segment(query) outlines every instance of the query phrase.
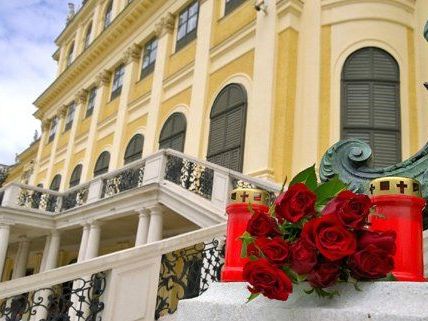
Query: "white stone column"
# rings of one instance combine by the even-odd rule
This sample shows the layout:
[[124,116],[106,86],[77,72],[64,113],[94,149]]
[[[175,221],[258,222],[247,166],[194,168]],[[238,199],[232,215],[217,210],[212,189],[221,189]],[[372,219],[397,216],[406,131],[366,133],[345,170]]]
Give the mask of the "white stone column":
[[138,68],[141,55],[141,46],[134,44],[127,49],[123,56],[122,61],[125,65],[123,84],[119,104],[112,147],[111,160],[110,168],[113,170],[122,166],[124,151],[120,149],[122,147],[127,120],[127,111],[129,94],[133,84],[134,84],[138,73]]
[[150,222],[148,234],[147,243],[149,243],[161,240],[163,236],[163,210],[161,206],[155,206],[151,208],[150,209]]
[[84,261],[86,256],[86,250],[89,236],[90,228],[89,224],[84,224],[83,226],[83,230],[81,240],[77,261],[80,262]]
[[200,2],[199,17],[199,21],[204,23],[199,23],[197,34],[197,38],[192,90],[190,103],[189,118],[188,120],[189,124],[197,124],[196,126],[192,126],[192,130],[187,130],[186,135],[185,153],[197,157],[199,157],[203,125],[203,120],[205,108],[208,84],[210,63],[210,51],[212,28],[215,17],[214,0],[204,0]]
[[137,232],[136,237],[135,246],[146,244],[147,242],[149,230],[150,220],[150,215],[148,210],[144,209],[143,209],[139,211],[139,220]]
[[158,37],[158,41],[156,61],[153,76],[153,80],[150,103],[149,107],[145,141],[143,153],[145,155],[151,154],[158,149],[157,148],[158,143],[156,140],[156,134],[159,115],[160,105],[162,100],[163,90],[163,81],[165,70],[166,62],[170,54],[169,49],[170,51],[169,43],[172,36],[172,32],[174,28],[174,17],[171,13],[167,13],[156,25],[156,33]]
[[42,259],[40,266],[39,273],[41,273],[45,271],[46,269],[46,262],[48,257],[50,245],[51,237],[50,233],[49,235],[46,236],[45,246],[44,247]]
[[[64,127],[65,117],[67,113],[67,106],[63,106],[58,110],[57,114],[58,120],[55,136],[53,141],[51,142],[52,146],[49,163],[47,172],[46,176],[47,180],[51,180],[52,179],[52,175],[57,173],[52,173],[53,166],[55,162],[55,157],[59,139],[62,134]],[[46,181],[46,185],[45,188],[49,188],[50,181]]]
[[21,236],[20,238],[18,250],[15,261],[14,268],[12,276],[12,279],[15,279],[20,278],[25,276],[27,263],[28,260],[30,243],[29,239],[25,236]]
[[111,77],[111,72],[107,70],[103,70],[97,77],[96,81],[97,89],[96,93],[95,104],[93,113],[91,117],[91,122],[88,135],[88,139],[86,151],[83,163],[83,168],[82,181],[85,182],[89,180],[92,176],[93,168],[90,167],[91,159],[93,155],[94,146],[96,141],[97,126],[102,104],[103,104],[103,98],[105,95],[105,93],[108,89]]
[[61,182],[61,190],[65,190],[69,186],[69,182],[71,174],[71,172],[69,177],[68,175],[69,171],[74,169],[70,169],[70,165],[72,157],[74,151],[75,141],[78,125],[81,121],[82,115],[85,109],[87,100],[88,92],[83,89],[78,92],[75,98],[76,106],[72,127],[70,130],[69,140],[66,152],[64,170],[63,169],[64,176]]
[[60,233],[57,231],[53,231],[50,236],[50,241],[48,249],[48,253],[47,257],[44,271],[48,271],[57,267],[58,258],[60,247]]
[[85,256],[85,260],[88,260],[94,258],[98,256],[100,242],[101,232],[101,223],[97,221],[95,221],[90,224],[90,228],[88,238]]
[[[254,174],[260,177],[267,178],[272,178],[271,163],[272,125],[275,91],[276,63],[277,41],[277,36],[276,21],[277,17],[276,10],[276,1],[269,1],[267,8],[267,14],[263,11],[257,11],[255,46],[253,86],[252,100],[250,95],[247,112],[247,126],[245,150],[244,172]],[[261,107],[264,112],[259,112]]]
[[8,245],[10,233],[10,226],[6,224],[0,223],[0,282],[2,277],[6,260]]

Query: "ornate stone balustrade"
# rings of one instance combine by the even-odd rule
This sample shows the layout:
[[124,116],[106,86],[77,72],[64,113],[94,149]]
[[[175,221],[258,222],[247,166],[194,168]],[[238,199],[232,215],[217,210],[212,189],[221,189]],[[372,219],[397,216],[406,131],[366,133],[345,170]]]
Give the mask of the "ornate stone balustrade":
[[205,201],[211,202],[214,207],[223,213],[231,190],[238,187],[251,187],[264,189],[272,193],[272,197],[280,190],[280,186],[267,181],[246,176],[211,163],[194,158],[172,150],[162,150],[141,160],[136,161],[118,170],[100,176],[89,182],[82,184],[60,193],[37,187],[14,183],[8,185],[0,190],[1,206],[39,211],[43,214],[47,212],[51,215],[57,215],[70,212],[80,207],[85,206],[127,191],[139,189],[154,184],[161,186],[167,186],[171,184],[199,197]]

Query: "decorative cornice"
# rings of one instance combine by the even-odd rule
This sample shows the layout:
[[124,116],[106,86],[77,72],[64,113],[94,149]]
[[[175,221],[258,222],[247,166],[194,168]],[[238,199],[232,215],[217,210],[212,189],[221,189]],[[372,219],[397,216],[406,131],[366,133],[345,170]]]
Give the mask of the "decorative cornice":
[[88,95],[88,91],[84,89],[82,89],[76,94],[75,101],[79,104],[85,104],[87,100]]
[[104,86],[104,85],[108,85],[110,81],[111,77],[111,71],[107,70],[103,70],[103,71],[99,73],[96,77],[96,81],[95,82],[97,87]]
[[140,45],[134,43],[133,45],[128,48],[127,49],[124,53],[122,59],[122,63],[127,64],[128,64],[134,61],[138,61],[140,59],[141,55],[142,49]]
[[174,29],[175,21],[175,17],[172,13],[168,12],[165,16],[161,18],[159,22],[155,25],[156,34],[159,39],[163,36],[168,33],[172,33]]
[[50,119],[46,119],[48,120],[43,120],[42,123],[42,130],[43,132],[49,130],[49,129],[51,125],[52,120]]

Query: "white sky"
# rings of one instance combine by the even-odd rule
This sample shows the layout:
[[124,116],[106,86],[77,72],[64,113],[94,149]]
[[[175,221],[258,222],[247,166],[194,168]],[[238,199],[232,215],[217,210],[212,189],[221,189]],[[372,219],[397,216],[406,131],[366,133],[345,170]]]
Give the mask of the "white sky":
[[64,28],[68,9],[67,4],[70,0],[0,0],[0,164],[14,164],[15,153],[19,153],[28,147],[32,141],[35,129],[40,132],[40,122],[31,115],[36,110],[32,103],[50,84],[54,80],[56,72],[56,63],[51,57],[56,48],[54,40]]

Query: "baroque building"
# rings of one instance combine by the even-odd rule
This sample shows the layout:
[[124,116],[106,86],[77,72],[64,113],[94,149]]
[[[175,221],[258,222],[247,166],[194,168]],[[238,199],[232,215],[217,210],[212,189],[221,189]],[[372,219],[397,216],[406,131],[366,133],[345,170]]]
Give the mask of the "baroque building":
[[[316,0],[109,0],[86,0],[76,13],[72,13],[65,28],[55,41],[59,49],[52,55],[58,66],[57,78],[35,101],[37,112],[33,115],[41,121],[42,136],[17,157],[17,163],[9,168],[9,174],[1,193],[0,228],[0,275],[10,293],[15,293],[14,279],[73,264],[73,271],[58,279],[62,283],[76,277],[79,265],[94,271],[87,261],[106,256],[106,270],[114,271],[121,259],[106,255],[174,237],[225,222],[224,209],[230,189],[244,182],[277,192],[280,182],[319,160],[330,145],[343,138],[358,138],[370,144],[374,151],[373,166],[392,165],[414,154],[428,139],[427,93],[422,85],[428,78],[428,49],[422,35],[428,9],[428,2],[420,0]],[[137,278],[136,283],[157,293],[160,257],[149,281]],[[129,320],[120,314],[124,307],[107,308],[106,320]],[[192,244],[179,239],[177,246],[188,247],[215,232],[195,236]],[[165,240],[165,248],[178,250]],[[155,313],[149,309],[136,315]]]

